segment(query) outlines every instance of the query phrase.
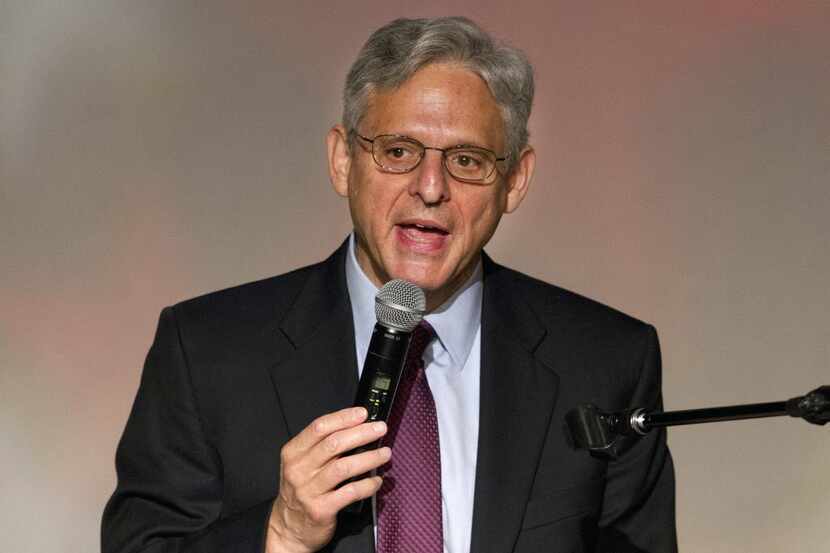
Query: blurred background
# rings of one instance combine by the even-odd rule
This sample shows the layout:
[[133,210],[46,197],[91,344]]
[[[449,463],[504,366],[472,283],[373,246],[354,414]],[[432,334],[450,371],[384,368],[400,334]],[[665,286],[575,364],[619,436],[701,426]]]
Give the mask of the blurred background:
[[[332,192],[326,175],[323,136],[340,115],[340,89],[349,64],[370,32],[397,16],[469,15],[497,36],[525,50],[536,67],[538,88],[530,130],[540,161],[529,199],[516,214],[506,217],[487,250],[496,260],[617,307],[658,326],[663,347],[665,401],[669,409],[782,400],[830,383],[830,216],[830,5],[825,1],[732,0],[612,2],[529,1],[378,3],[46,0],[0,0],[0,467],[0,534],[5,552],[96,552],[101,511],[115,484],[113,459],[161,308],[184,298],[278,273],[325,258],[351,229],[345,203]],[[783,418],[671,429],[670,438],[678,476],[678,525],[681,550],[696,552],[781,552],[826,550],[830,512],[829,429]]]

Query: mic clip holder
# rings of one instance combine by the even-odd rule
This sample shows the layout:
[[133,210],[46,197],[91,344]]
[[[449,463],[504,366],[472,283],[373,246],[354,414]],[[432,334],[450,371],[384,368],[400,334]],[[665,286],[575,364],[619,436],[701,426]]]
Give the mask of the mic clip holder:
[[668,412],[650,412],[641,407],[630,409],[620,412],[606,412],[591,404],[583,404],[565,414],[571,443],[577,449],[586,449],[593,455],[616,458],[616,444],[620,436],[640,437],[648,433],[652,428],[734,420],[780,416],[787,416],[801,418],[812,424],[823,425],[830,421],[830,386],[822,386],[805,395],[779,402],[729,406]]

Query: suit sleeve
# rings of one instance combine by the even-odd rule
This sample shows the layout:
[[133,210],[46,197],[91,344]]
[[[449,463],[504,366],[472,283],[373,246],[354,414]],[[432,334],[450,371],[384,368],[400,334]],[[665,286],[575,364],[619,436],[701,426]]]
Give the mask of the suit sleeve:
[[[609,462],[603,504],[603,512],[600,522],[600,535],[598,551],[612,553],[669,553],[677,551],[675,516],[675,488],[673,464],[668,448],[665,429],[655,429],[642,438],[624,438],[619,445],[617,458]],[[661,357],[656,331],[650,325],[645,336],[640,373],[634,385],[629,407],[644,407],[651,410],[662,410],[661,379]]]
[[116,454],[117,487],[105,509],[102,522],[102,553],[214,553],[260,553],[264,550],[265,530],[271,507],[270,500],[232,517],[222,517],[223,484],[221,459],[206,438],[190,378],[186,355],[182,347],[174,307],[162,311],[156,335],[146,360],[138,392]]

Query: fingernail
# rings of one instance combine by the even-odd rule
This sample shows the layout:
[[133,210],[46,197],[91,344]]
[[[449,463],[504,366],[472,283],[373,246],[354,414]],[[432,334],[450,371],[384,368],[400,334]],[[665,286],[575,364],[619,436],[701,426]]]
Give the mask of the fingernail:
[[391,449],[388,447],[383,447],[378,450],[379,455],[382,459],[387,460],[391,458]]
[[354,420],[360,420],[364,419],[367,415],[367,410],[363,407],[356,407],[353,412],[353,416]]
[[381,421],[373,423],[372,427],[375,432],[375,433],[380,434],[384,433],[386,429],[386,423],[385,423]]

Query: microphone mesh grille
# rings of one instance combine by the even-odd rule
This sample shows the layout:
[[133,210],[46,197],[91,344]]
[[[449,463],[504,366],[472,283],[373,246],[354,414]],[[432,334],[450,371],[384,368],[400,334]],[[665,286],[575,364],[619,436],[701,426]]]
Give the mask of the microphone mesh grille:
[[399,279],[395,279],[386,283],[378,292],[375,299],[375,311],[377,319],[381,324],[407,332],[411,332],[422,320],[425,310],[425,295],[419,287],[407,281]]

